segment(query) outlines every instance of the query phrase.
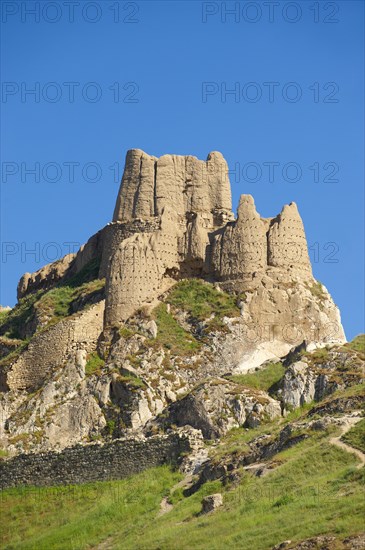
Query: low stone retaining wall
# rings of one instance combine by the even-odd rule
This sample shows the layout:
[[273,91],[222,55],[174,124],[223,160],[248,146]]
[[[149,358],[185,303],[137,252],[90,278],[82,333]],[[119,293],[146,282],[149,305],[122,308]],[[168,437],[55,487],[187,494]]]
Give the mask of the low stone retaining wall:
[[178,434],[173,434],[165,436],[153,436],[145,440],[127,439],[120,439],[104,444],[90,444],[83,446],[79,445],[66,449],[61,452],[51,452],[36,454],[25,454],[0,462],[0,485],[2,489],[24,485],[43,486],[78,484],[90,482],[120,479],[152,467],[167,463],[176,464],[182,452],[187,452],[191,449],[188,437]]

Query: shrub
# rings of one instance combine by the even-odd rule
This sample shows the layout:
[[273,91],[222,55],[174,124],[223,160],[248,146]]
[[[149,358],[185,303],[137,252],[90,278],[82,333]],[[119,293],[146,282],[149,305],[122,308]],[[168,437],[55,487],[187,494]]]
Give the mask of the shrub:
[[96,353],[98,352],[93,352],[88,356],[87,361],[85,368],[85,371],[86,375],[99,374],[101,374],[101,370],[104,366],[105,365],[105,361]]
[[143,380],[138,377],[131,375],[120,375],[118,378],[119,381],[129,386],[131,386],[137,388],[144,388],[147,386],[146,385]]

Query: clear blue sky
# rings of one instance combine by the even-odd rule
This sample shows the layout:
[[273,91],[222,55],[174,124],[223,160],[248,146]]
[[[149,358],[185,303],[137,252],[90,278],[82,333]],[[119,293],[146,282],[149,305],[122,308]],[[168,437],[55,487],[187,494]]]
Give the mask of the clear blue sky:
[[[360,1],[280,3],[270,8],[263,2],[225,2],[226,8],[239,7],[237,14],[224,14],[224,3],[191,1],[83,2],[76,3],[40,2],[39,14],[28,13],[36,2],[2,2],[2,136],[1,229],[2,251],[0,304],[14,305],[18,278],[26,271],[35,271],[52,258],[68,252],[68,242],[82,243],[111,219],[119,183],[116,167],[122,168],[126,151],[135,147],[157,156],[167,153],[192,154],[204,159],[211,150],[221,150],[232,169],[239,168],[241,173],[231,177],[235,208],[241,192],[253,194],[258,210],[264,217],[277,215],[283,204],[296,200],[305,224],[315,276],[326,285],[340,308],[348,339],[363,331],[363,234],[363,163],[364,139],[363,84],[364,4]],[[39,259],[27,251],[39,248]],[[270,182],[269,164],[276,169]],[[40,177],[26,171],[34,168]],[[25,92],[35,88],[36,96]],[[234,88],[236,94],[223,93]]]

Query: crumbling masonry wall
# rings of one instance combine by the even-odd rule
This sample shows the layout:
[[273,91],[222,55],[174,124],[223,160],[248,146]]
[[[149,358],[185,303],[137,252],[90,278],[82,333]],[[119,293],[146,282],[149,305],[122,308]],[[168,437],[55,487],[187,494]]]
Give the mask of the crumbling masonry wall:
[[10,367],[5,375],[7,387],[12,390],[35,389],[40,386],[51,371],[65,362],[69,354],[79,349],[83,349],[87,352],[93,351],[96,347],[98,338],[103,329],[104,302],[103,301],[71,317],[61,321],[47,330],[34,336],[28,347]]
[[145,440],[129,439],[119,439],[106,444],[92,444],[68,448],[61,452],[54,452],[31,454],[23,454],[8,460],[0,462],[0,485],[1,489],[19,486],[48,486],[74,484],[120,479],[147,469],[167,463],[177,464],[180,454],[191,451],[189,439],[177,433],[166,436],[154,436]]

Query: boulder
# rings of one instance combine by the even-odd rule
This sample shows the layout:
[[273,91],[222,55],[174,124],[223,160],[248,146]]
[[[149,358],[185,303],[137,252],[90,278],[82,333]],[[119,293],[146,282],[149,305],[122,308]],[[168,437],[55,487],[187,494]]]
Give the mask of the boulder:
[[202,503],[202,514],[206,514],[215,511],[215,510],[223,505],[223,498],[221,493],[215,493],[217,494],[210,495],[203,498]]

